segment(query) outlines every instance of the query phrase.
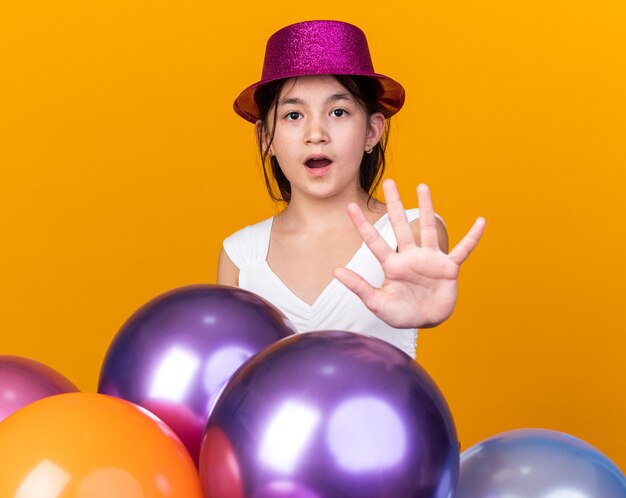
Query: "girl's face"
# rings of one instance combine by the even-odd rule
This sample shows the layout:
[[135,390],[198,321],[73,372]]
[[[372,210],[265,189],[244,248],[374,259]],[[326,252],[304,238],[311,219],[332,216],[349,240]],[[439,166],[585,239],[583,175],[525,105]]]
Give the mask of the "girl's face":
[[[359,178],[359,169],[364,152],[379,141],[386,119],[379,113],[368,116],[364,106],[332,76],[307,76],[288,80],[283,86],[278,99],[275,131],[270,153],[276,156],[281,168],[291,185],[292,200],[300,195],[317,198],[326,198],[348,193],[353,194],[360,191]],[[268,115],[274,116],[273,108]],[[272,129],[271,121],[268,128]]]

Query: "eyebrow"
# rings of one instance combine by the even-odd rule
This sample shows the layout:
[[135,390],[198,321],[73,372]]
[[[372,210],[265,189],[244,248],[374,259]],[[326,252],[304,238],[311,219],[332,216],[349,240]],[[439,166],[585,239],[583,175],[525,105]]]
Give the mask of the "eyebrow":
[[300,105],[304,104],[303,100],[299,98],[284,98],[279,100],[278,105],[278,106],[289,105]]
[[347,93],[338,93],[340,94],[335,94],[328,98],[327,101],[329,103],[344,100],[351,102],[355,102],[355,100],[351,94]]
[[[354,103],[355,99],[348,93],[339,93],[331,95],[327,100],[326,103],[332,103],[345,100]],[[278,106],[289,105],[304,105],[305,103],[302,99],[298,98],[283,98],[278,101]]]

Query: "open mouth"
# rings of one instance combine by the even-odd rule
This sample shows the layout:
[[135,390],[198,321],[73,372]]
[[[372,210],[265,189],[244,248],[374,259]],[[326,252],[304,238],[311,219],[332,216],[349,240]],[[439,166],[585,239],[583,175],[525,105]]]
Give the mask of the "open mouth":
[[309,168],[314,169],[323,168],[331,164],[332,162],[331,160],[325,157],[316,157],[308,159],[305,163],[305,165]]

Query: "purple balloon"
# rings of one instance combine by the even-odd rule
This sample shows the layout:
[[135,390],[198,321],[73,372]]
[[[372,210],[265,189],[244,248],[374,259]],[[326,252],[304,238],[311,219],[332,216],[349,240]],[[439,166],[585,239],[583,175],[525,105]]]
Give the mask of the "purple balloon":
[[133,314],[122,327],[110,346],[101,370],[98,392],[123,398],[149,410],[169,425],[183,442],[192,456],[197,461],[203,428],[217,396],[234,371],[251,356],[267,346],[294,333],[294,327],[279,310],[261,297],[239,288],[213,285],[195,285],[172,290],[153,299]]
[[459,465],[459,448],[454,424],[444,397],[428,374],[410,357],[390,344],[372,337],[342,331],[321,331],[296,335],[282,340],[254,356],[231,377],[209,418],[202,444],[199,469],[206,495],[212,498],[326,498],[354,496],[361,498],[388,497],[450,498],[455,489]]
[[455,498],[626,498],[626,478],[619,468],[597,449],[582,440],[560,432],[541,429],[522,429],[503,433],[484,440],[463,453],[461,459],[459,482]]
[[18,356],[6,355],[0,355],[0,422],[17,410],[37,400],[54,395],[80,391],[77,387],[65,377],[53,369],[34,360]]

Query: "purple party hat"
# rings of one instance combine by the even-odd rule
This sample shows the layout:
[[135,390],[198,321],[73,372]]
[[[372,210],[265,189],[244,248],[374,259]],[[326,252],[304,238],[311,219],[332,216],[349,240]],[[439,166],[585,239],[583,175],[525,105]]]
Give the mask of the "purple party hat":
[[378,100],[384,109],[387,118],[398,112],[404,104],[405,94],[402,85],[390,78],[375,72],[372,62],[365,34],[356,26],[340,21],[318,20],[293,24],[283,28],[270,37],[267,43],[261,80],[245,89],[237,98],[234,103],[235,112],[253,124],[260,118],[257,104],[255,100],[255,93],[260,87],[277,80],[301,76],[322,75],[350,75],[371,77],[377,79],[382,87],[382,92]]

